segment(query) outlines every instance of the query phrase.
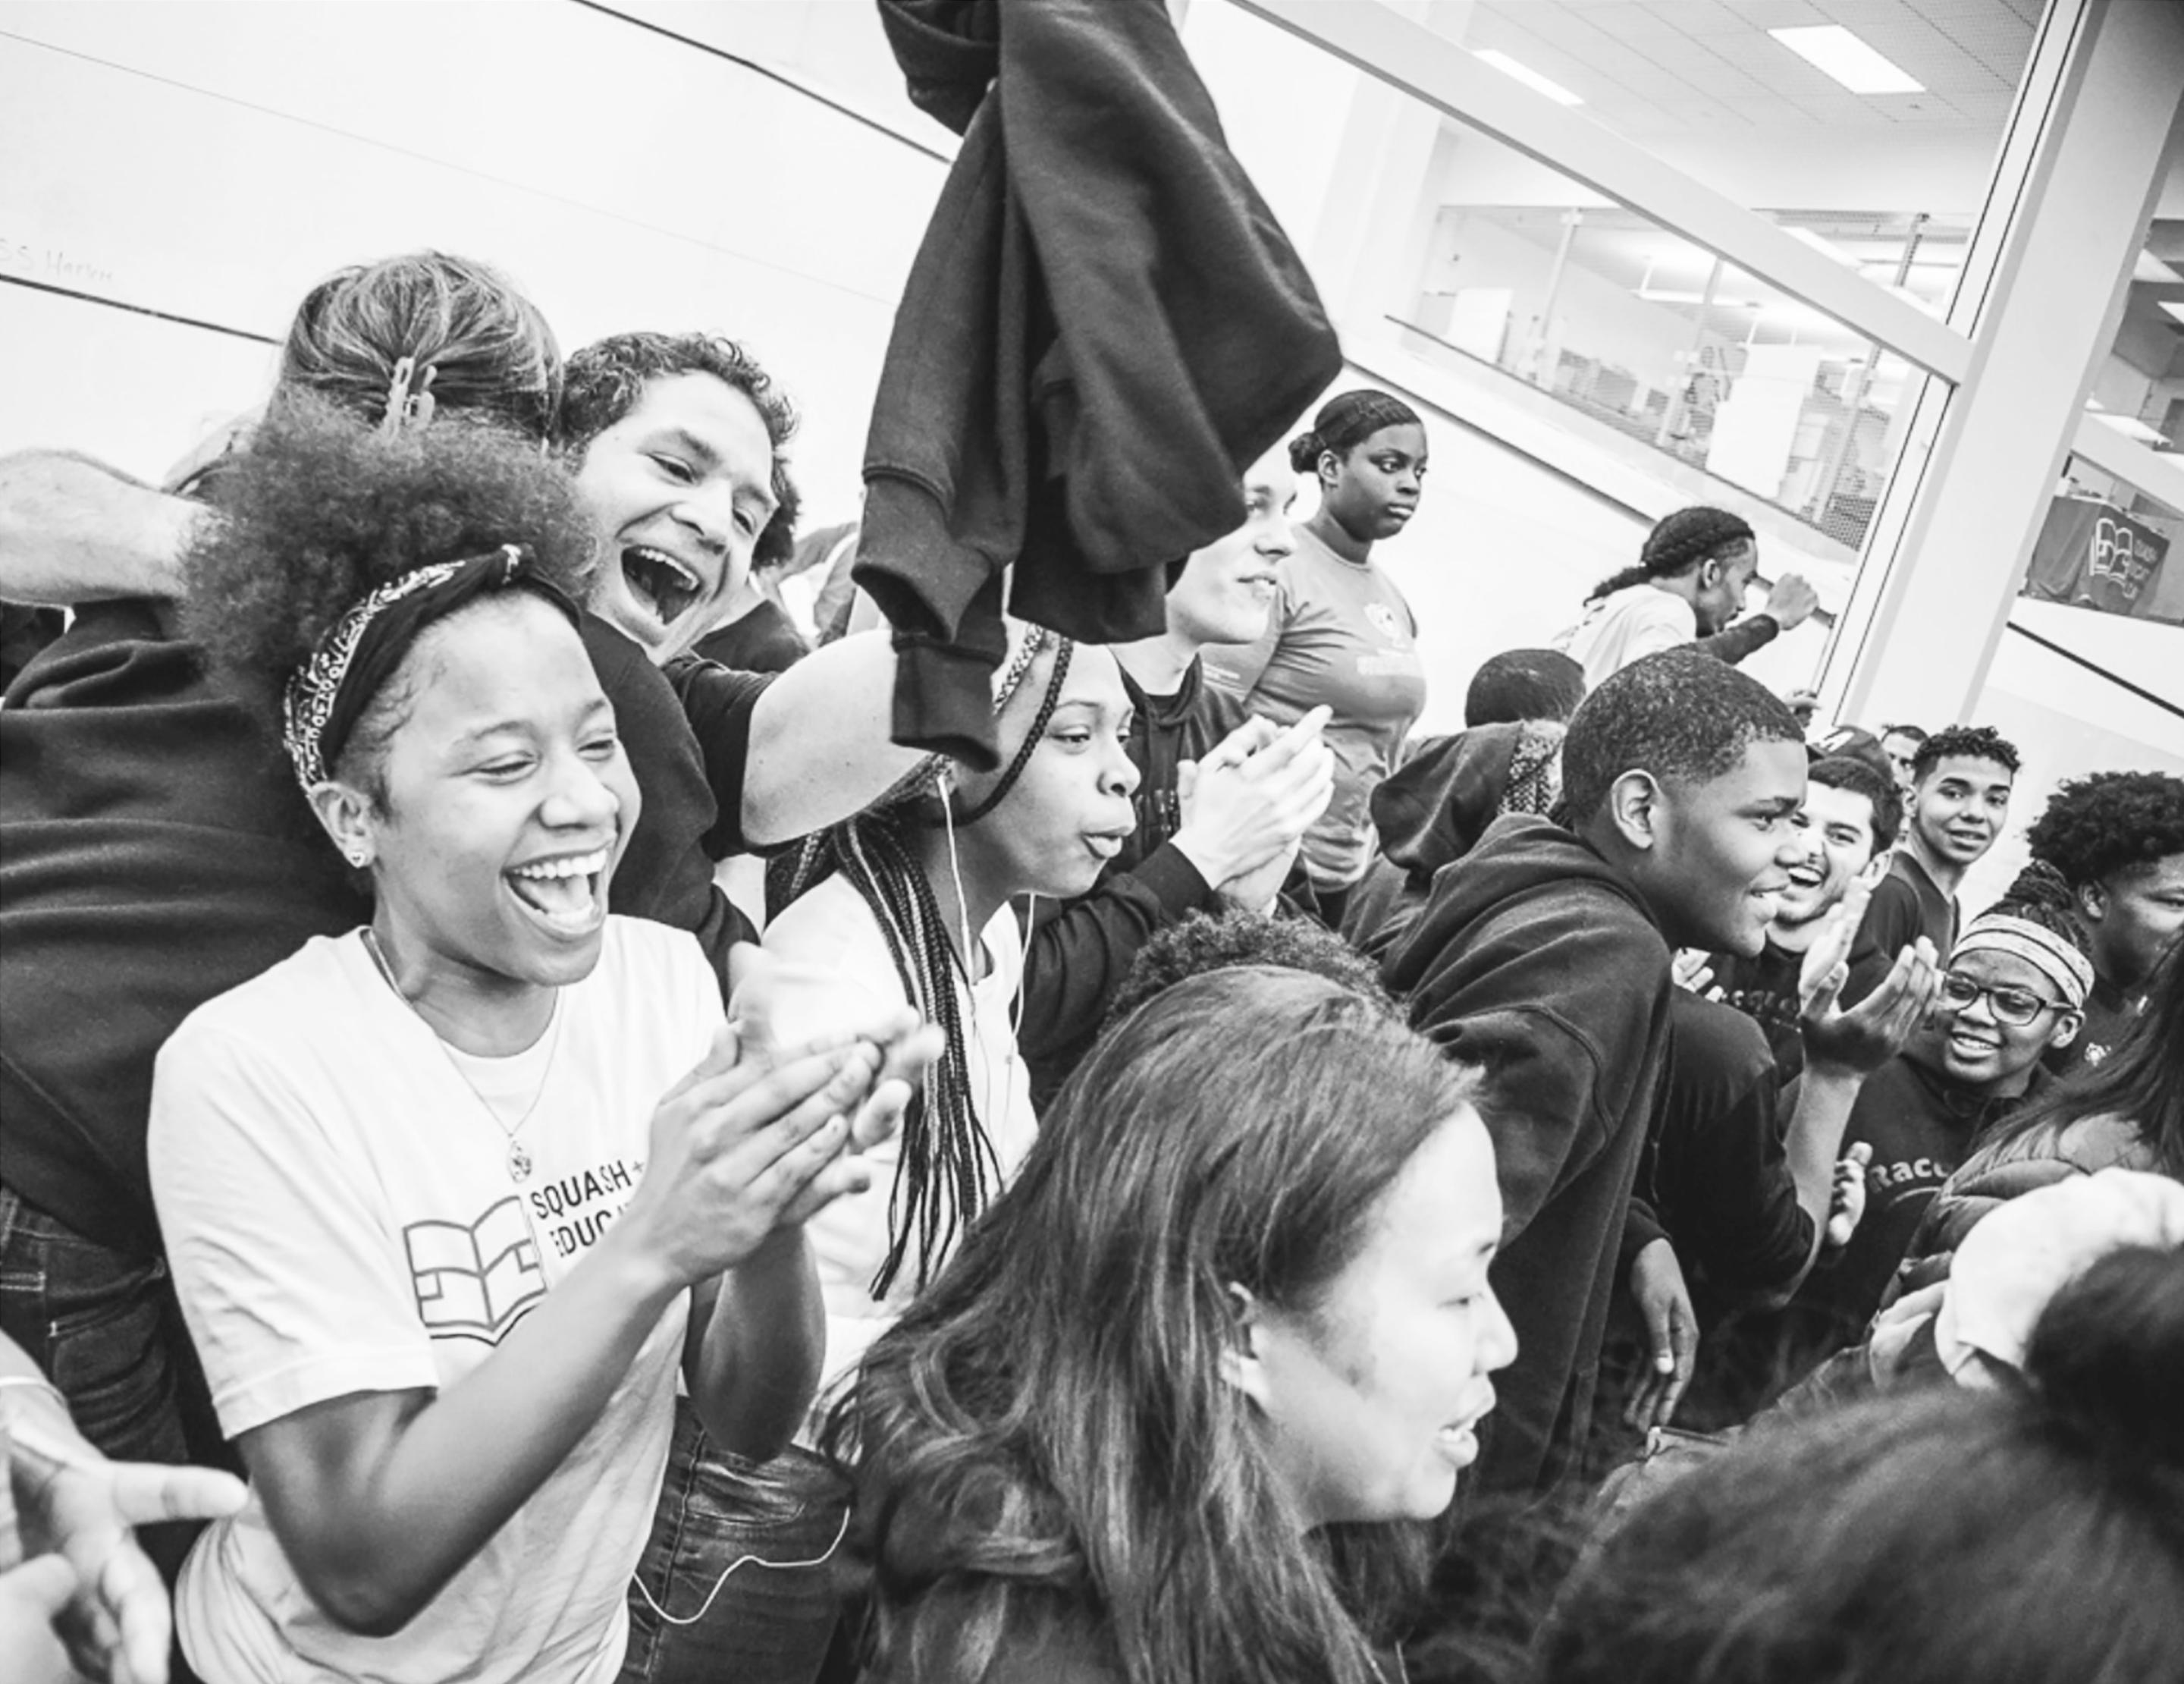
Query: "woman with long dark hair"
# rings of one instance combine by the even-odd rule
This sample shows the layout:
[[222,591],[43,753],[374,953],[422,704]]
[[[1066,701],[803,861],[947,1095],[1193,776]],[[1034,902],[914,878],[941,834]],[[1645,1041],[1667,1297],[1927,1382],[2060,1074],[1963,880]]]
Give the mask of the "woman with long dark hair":
[[535,453],[488,428],[376,438],[298,402],[260,433],[189,557],[190,601],[214,669],[281,737],[306,811],[370,896],[368,924],[327,936],[193,1011],[159,1054],[148,1125],[151,1180],[180,1299],[220,1419],[251,1474],[251,1503],[198,1541],[176,1592],[183,1649],[200,1672],[228,1684],[317,1678],[603,1681],[621,1661],[625,1587],[653,1519],[679,1375],[721,1441],[761,1458],[784,1443],[813,1391],[819,1356],[802,1218],[865,1179],[846,1122],[879,1075],[879,1051],[861,1040],[771,1062],[742,1057],[703,952],[688,933],[608,912],[612,881],[640,799],[577,624],[593,534],[566,478]]
[[874,1346],[829,1424],[829,1446],[857,1464],[858,1538],[872,1566],[869,1676],[890,1681],[1096,1681],[1368,1684],[1400,1669],[1381,1654],[1424,1578],[1424,1528],[1448,1506],[1515,1339],[1486,1279],[1502,1223],[1491,1147],[1463,1073],[1373,1001],[1317,976],[1245,966],[1176,983],[1113,1029],[1065,1085],[1017,1181],[989,1210],[948,1269]]
[[1320,499],[1312,516],[1295,527],[1295,550],[1282,560],[1266,630],[1255,644],[1207,648],[1206,670],[1215,683],[1242,699],[1245,710],[1286,726],[1320,705],[1333,710],[1323,736],[1337,757],[1335,794],[1302,843],[1301,865],[1330,928],[1340,923],[1343,899],[1366,872],[1373,837],[1368,805],[1372,790],[1399,758],[1402,743],[1425,704],[1425,677],[1417,646],[1417,619],[1400,589],[1373,559],[1376,544],[1401,534],[1418,510],[1428,464],[1428,443],[1422,419],[1406,402],[1387,393],[1361,388],[1331,399],[1288,448],[1294,472],[1316,479]]

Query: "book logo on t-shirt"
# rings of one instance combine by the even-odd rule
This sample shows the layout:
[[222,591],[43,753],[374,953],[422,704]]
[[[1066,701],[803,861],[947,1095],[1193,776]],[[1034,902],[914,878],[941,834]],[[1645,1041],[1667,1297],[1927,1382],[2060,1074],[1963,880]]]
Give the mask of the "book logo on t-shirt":
[[471,1337],[494,1345],[548,1290],[541,1262],[519,1200],[513,1195],[498,1201],[473,1224],[434,1219],[410,1224],[404,1230],[420,1318],[432,1337]]

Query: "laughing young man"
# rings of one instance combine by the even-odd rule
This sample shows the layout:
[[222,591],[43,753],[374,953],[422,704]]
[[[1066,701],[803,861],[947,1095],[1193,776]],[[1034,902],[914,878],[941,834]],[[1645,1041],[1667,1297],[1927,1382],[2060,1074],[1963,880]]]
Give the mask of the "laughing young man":
[[1831,911],[1842,901],[1854,880],[1893,846],[1903,815],[1895,786],[1862,761],[1840,756],[1821,760],[1810,767],[1806,803],[1792,822],[1804,849],[1803,857],[1789,868],[1789,885],[1781,896],[1761,951],[1756,957],[1723,952],[1711,956],[1708,967],[1723,1002],[1753,1018],[1764,1033],[1785,1083],[1802,1068],[1803,1046],[1799,1029],[1801,968]]
[[1953,950],[1962,917],[1957,895],[1966,873],[1996,843],[2006,818],[2020,758],[2015,746],[1989,728],[1958,726],[1936,732],[1919,745],[1914,760],[1914,783],[1901,839],[1886,878],[1875,891],[1852,952],[1846,1002],[1860,1001],[1886,976],[1897,952],[1923,934],[1943,954]]
[[1493,1283],[1519,1335],[1519,1357],[1498,1383],[1501,1402],[1482,1435],[1481,1489],[1547,1492],[1571,1473],[1587,1438],[1635,1173],[1668,1058],[1671,949],[1684,945],[1756,956],[1803,847],[1791,822],[1807,796],[1803,736],[1790,711],[1763,686],[1708,654],[1680,649],[1641,659],[1606,678],[1572,717],[1562,750],[1566,827],[1529,815],[1500,818],[1474,849],[1437,875],[1427,905],[1383,969],[1384,981],[1409,998],[1412,1024],[1458,1057],[1489,1070],[1482,1112],[1494,1137],[1507,1219]]

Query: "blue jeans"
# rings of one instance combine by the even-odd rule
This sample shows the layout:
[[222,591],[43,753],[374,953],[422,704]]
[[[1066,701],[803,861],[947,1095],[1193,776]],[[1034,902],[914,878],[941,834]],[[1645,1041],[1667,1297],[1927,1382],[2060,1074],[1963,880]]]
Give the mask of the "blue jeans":
[[771,1462],[755,1464],[712,1446],[688,1399],[678,1399],[674,1436],[655,1524],[628,1598],[632,1629],[619,1684],[812,1684],[826,1656],[840,1609],[833,1571],[849,1509],[850,1483],[831,1462],[811,1451],[793,1447]]
[[[185,1329],[164,1263],[122,1253],[91,1241],[0,1185],[0,1330],[23,1348],[64,1397],[77,1429],[100,1451],[116,1460],[239,1467],[219,1433],[204,1378]],[[170,1588],[203,1523],[192,1521],[140,1527],[136,1537]],[[176,1648],[170,1663],[176,1684],[193,1679]]]

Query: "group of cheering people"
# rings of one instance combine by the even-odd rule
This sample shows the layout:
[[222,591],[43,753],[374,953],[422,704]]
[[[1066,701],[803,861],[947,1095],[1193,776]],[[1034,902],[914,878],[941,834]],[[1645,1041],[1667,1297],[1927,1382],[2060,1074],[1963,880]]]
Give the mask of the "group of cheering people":
[[[1642,1681],[2168,1679],[2184,1637],[2184,779],[2100,772],[2055,792],[2008,898],[1963,920],[1958,887],[2002,831],[2018,756],[1990,729],[1807,733],[1735,661],[1812,608],[1794,579],[1740,621],[1758,558],[1751,528],[1716,510],[1669,516],[1557,650],[1512,650],[1472,678],[1463,733],[1407,742],[1425,685],[1409,609],[1371,557],[1418,506],[1426,429],[1390,394],[1349,392],[1242,477],[1246,524],[1173,569],[1163,636],[1101,648],[1016,623],[993,681],[990,769],[895,746],[888,630],[852,631],[767,677],[694,652],[794,538],[791,405],[736,344],[701,336],[621,334],[563,358],[538,310],[488,268],[430,253],[343,271],[304,300],[264,414],[160,488],[55,453],[0,461],[0,595],[75,606],[0,703],[0,1391],[20,1565],[0,1575],[6,1676],[158,1680],[190,1673],[218,1684],[439,1681]],[[739,907],[717,880],[739,856],[764,857],[764,906]]]

